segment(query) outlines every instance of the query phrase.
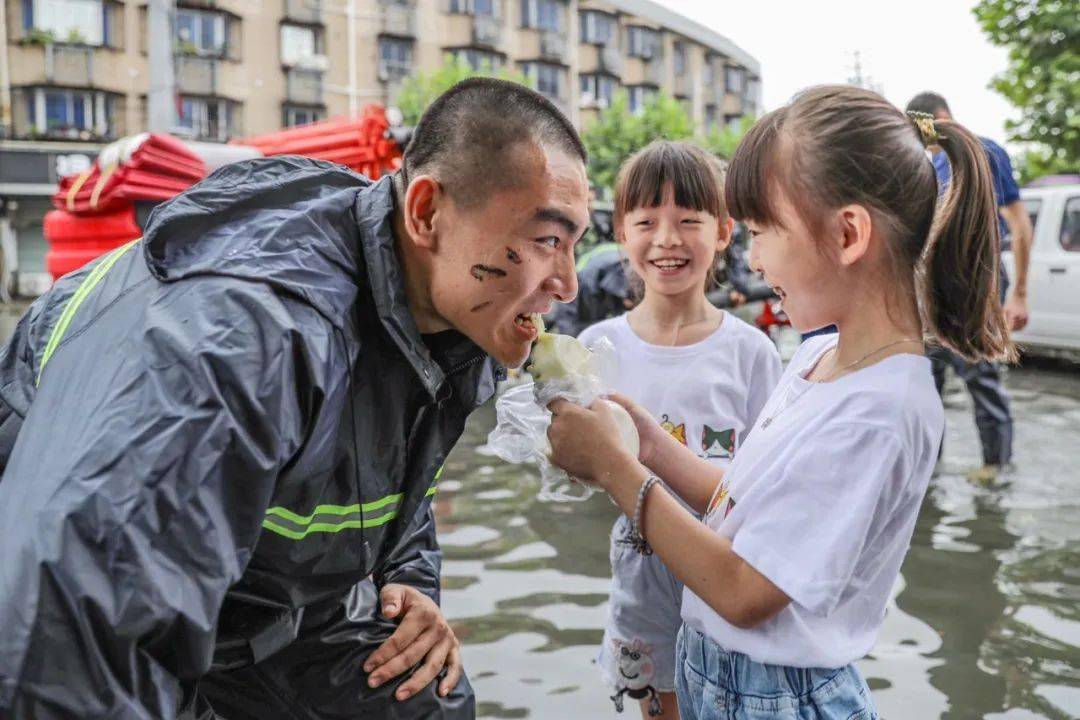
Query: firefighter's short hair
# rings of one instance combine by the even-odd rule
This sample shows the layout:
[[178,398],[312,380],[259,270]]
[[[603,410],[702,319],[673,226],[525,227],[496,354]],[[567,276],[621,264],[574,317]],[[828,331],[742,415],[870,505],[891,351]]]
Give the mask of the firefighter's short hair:
[[468,79],[458,83],[434,101],[421,118],[404,153],[402,179],[405,188],[413,177],[426,172],[435,175],[454,200],[467,206],[482,203],[496,189],[512,184],[515,174],[514,161],[519,155],[511,152],[520,142],[529,141],[549,150],[558,150],[586,162],[586,150],[574,126],[552,102],[539,93],[518,83],[487,77]]

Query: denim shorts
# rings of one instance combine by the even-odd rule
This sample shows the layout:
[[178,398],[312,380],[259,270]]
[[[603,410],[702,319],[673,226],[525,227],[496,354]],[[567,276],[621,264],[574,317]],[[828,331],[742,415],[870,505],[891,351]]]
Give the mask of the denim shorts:
[[681,719],[690,720],[879,720],[866,682],[853,664],[837,669],[797,668],[757,663],[741,653],[727,651],[691,627],[683,625],[678,637],[676,688]]

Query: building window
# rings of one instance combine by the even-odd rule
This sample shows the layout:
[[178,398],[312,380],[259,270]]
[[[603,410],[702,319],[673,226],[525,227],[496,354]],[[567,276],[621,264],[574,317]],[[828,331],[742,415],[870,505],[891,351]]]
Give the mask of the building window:
[[290,127],[317,122],[325,119],[325,110],[321,108],[294,106],[285,105],[283,109],[283,127]]
[[498,53],[474,49],[475,48],[461,48],[448,51],[455,62],[467,64],[473,71],[490,70],[495,70],[501,68],[503,64],[503,57]]
[[176,41],[178,51],[182,53],[211,56],[221,56],[225,54],[227,42],[226,29],[226,20],[224,14],[183,8],[178,8],[176,12]]
[[677,41],[673,45],[673,61],[674,73],[676,78],[683,77],[687,71],[687,55],[685,42]]
[[594,11],[582,11],[580,15],[580,28],[581,42],[599,45],[606,45],[611,43],[614,39],[615,25],[614,18],[608,14]]
[[743,92],[743,87],[744,73],[740,68],[727,66],[725,69],[725,86],[726,92],[730,93],[739,94]]
[[32,2],[24,2],[24,12],[27,16],[24,21],[24,25],[27,29],[32,28],[48,33],[58,42],[67,42],[75,44],[100,45],[107,43],[107,17],[102,0],[32,0]]
[[553,32],[561,32],[562,25],[563,3],[559,0],[521,0],[521,27]]
[[741,124],[743,116],[742,114],[729,114],[724,116],[725,124],[729,129],[738,130]]
[[538,92],[553,100],[560,100],[564,99],[563,86],[563,80],[565,72],[562,66],[548,63],[536,62],[528,62],[520,64],[524,75],[534,81]]
[[584,74],[580,76],[581,94],[581,106],[586,107],[594,107],[605,108],[610,106],[616,87],[616,80],[612,76],[601,74]]
[[710,56],[706,56],[703,66],[702,80],[704,87],[711,90],[715,86],[716,76],[714,58]]
[[49,136],[76,139],[88,139],[92,137],[110,137],[113,131],[111,120],[114,100],[103,92],[71,90],[52,88],[38,88],[33,91],[33,124],[39,132]]
[[632,26],[627,29],[627,52],[629,56],[650,59],[660,56],[660,34],[651,28]]
[[448,11],[454,14],[466,14],[476,16],[496,17],[498,8],[498,0],[449,0]]
[[716,104],[709,104],[705,106],[704,112],[705,130],[709,132],[717,128],[718,112]]
[[643,111],[646,105],[654,99],[657,93],[657,89],[652,86],[638,85],[628,87],[629,95],[629,108],[632,113],[639,113]]
[[283,65],[290,67],[297,66],[308,67],[319,62],[314,58],[321,58],[321,39],[319,30],[313,26],[284,24],[281,27],[280,39],[281,43],[281,60]]
[[225,142],[229,137],[229,121],[231,109],[228,101],[222,99],[208,98],[195,98],[181,96],[179,110],[178,125],[190,132],[193,139]]
[[380,61],[379,72],[381,80],[388,81],[399,81],[410,75],[412,70],[412,41],[385,37],[379,39]]

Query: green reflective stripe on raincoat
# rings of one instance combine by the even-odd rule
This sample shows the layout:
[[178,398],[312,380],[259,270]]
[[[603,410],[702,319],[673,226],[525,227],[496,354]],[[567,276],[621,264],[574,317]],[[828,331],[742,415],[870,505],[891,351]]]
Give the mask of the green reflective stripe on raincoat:
[[56,325],[52,331],[43,354],[41,364],[35,384],[39,385],[45,367],[62,340],[77,310],[105,275],[112,267],[138,240],[137,239],[115,250],[97,265],[87,276],[80,285],[65,307]]
[[[278,506],[268,508],[262,525],[264,529],[294,540],[300,540],[315,532],[336,533],[343,530],[376,527],[391,521],[398,515],[397,506],[405,495],[399,493],[368,503],[345,506],[324,504],[317,506],[311,514],[303,516]],[[433,484],[426,492],[426,497],[432,497],[437,491],[436,484],[442,472],[441,466],[435,476]],[[388,506],[394,508],[374,517],[366,514],[379,510],[385,510]]]

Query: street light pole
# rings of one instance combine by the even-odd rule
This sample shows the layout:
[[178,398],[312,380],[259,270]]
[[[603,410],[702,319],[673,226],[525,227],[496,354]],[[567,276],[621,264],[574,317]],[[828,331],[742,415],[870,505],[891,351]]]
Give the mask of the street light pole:
[[175,81],[173,65],[173,42],[172,23],[174,11],[174,0],[148,0],[148,51],[149,73],[148,108],[148,130],[152,132],[167,133],[176,127],[176,108]]

